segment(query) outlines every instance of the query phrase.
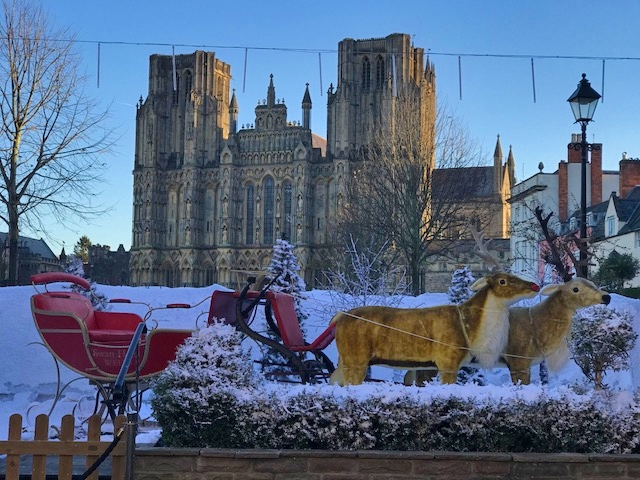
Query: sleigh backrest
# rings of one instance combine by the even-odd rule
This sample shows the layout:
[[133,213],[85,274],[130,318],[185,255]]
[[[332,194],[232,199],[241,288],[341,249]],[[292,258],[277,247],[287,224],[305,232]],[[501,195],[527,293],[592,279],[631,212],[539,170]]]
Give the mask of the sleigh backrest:
[[50,328],[63,329],[76,329],[79,327],[83,327],[89,330],[98,328],[97,327],[93,308],[89,299],[75,292],[70,291],[68,292],[46,292],[32,296],[32,308],[35,321],[39,328],[52,329]]
[[284,344],[289,348],[296,347],[301,347],[305,345],[304,337],[300,326],[298,317],[295,308],[295,298],[289,294],[278,292],[272,292],[270,295],[270,300],[273,312]]
[[[207,323],[209,326],[212,322],[219,321],[223,321],[227,324],[237,326],[237,303],[239,296],[239,292],[231,291],[215,290],[212,294]],[[243,308],[247,308],[253,300],[259,296],[260,292],[256,291],[249,291],[243,303]],[[248,311],[245,316],[249,317],[252,312]]]

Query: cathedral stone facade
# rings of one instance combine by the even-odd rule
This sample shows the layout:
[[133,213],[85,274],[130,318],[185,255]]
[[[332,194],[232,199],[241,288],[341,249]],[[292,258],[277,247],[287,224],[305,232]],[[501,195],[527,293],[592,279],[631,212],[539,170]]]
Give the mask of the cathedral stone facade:
[[290,122],[284,101],[277,99],[273,74],[268,82],[266,99],[255,108],[255,122],[249,125],[238,126],[238,102],[230,88],[231,66],[216,58],[215,53],[199,51],[185,55],[152,55],[150,59],[149,90],[147,98],[137,105],[134,187],[133,240],[131,251],[130,278],[132,285],[200,286],[216,283],[236,288],[245,277],[243,272],[263,272],[270,261],[275,240],[281,237],[291,242],[302,268],[301,275],[309,287],[317,286],[330,262],[338,213],[346,194],[346,182],[362,148],[366,147],[372,127],[378,122],[389,121],[395,96],[399,88],[412,88],[419,92],[422,131],[432,133],[435,108],[435,73],[422,48],[415,48],[407,34],[393,34],[386,37],[362,40],[346,39],[339,43],[337,86],[328,90],[326,141],[312,132],[310,122],[312,103],[308,87],[301,86],[302,122]]

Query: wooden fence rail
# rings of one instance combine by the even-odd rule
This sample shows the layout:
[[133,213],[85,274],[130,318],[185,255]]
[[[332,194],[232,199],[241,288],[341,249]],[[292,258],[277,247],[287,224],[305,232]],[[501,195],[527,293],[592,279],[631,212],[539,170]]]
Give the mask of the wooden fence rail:
[[[71,480],[73,473],[73,457],[86,456],[85,464],[88,469],[105,452],[112,442],[100,440],[101,432],[101,416],[94,415],[88,421],[88,434],[86,440],[75,440],[74,436],[75,430],[74,419],[73,415],[67,415],[62,418],[58,439],[49,439],[49,416],[42,414],[36,418],[34,440],[22,440],[22,415],[15,414],[10,417],[8,440],[0,442],[0,454],[7,454],[5,480],[19,480],[20,474],[20,461],[21,455],[32,455],[32,467],[31,476],[32,480],[45,480],[47,473],[46,464],[47,456],[58,456],[57,474],[59,480]],[[127,435],[121,433],[127,419],[123,416],[118,416],[114,424],[114,438],[120,432],[120,440],[110,454],[111,460],[111,480],[124,480],[126,464],[126,449]],[[98,469],[86,478],[90,480],[98,480]]]

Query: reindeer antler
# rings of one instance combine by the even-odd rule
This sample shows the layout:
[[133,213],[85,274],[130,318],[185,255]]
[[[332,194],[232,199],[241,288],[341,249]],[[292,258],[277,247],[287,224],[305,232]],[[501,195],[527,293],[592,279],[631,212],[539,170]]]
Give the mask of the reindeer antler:
[[495,272],[504,271],[504,267],[499,262],[488,250],[488,245],[491,243],[492,239],[484,241],[484,233],[478,230],[474,227],[470,226],[470,231],[476,243],[474,251],[478,256],[484,260],[487,265],[491,266],[490,271]]

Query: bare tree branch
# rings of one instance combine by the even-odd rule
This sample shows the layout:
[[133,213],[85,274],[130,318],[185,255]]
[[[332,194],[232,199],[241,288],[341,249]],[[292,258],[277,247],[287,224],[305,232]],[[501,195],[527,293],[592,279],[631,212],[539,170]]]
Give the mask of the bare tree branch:
[[464,235],[471,218],[481,226],[488,222],[485,206],[476,193],[485,182],[480,169],[466,168],[481,165],[482,151],[452,114],[443,109],[436,113],[425,107],[424,100],[413,87],[403,87],[392,102],[393,121],[382,121],[372,129],[371,143],[363,150],[348,182],[348,202],[344,207],[341,225],[345,234],[379,238],[390,243],[391,247],[401,254],[410,274],[413,294],[419,293],[421,273],[427,259],[448,251]]
[[564,282],[570,281],[573,275],[570,271],[567,260],[575,266],[577,265],[577,260],[571,251],[567,246],[566,242],[561,241],[557,234],[549,229],[549,222],[553,214],[552,212],[545,216],[541,207],[537,206],[535,209],[535,215],[538,220],[546,242],[546,249],[541,251],[541,255],[544,261],[552,266],[556,272]]
[[50,25],[40,4],[32,0],[2,0],[3,14],[0,18],[0,118],[2,125],[0,132],[0,218],[7,224],[9,231],[9,283],[15,283],[17,278],[17,241],[19,232],[25,228],[43,227],[43,219],[65,225],[75,222],[87,222],[103,214],[109,208],[94,201],[104,183],[103,178],[106,164],[103,156],[111,150],[115,140],[113,130],[104,127],[108,112],[99,108],[96,100],[85,93],[86,78],[80,73],[80,57],[74,49],[73,36],[67,29],[56,29]]

